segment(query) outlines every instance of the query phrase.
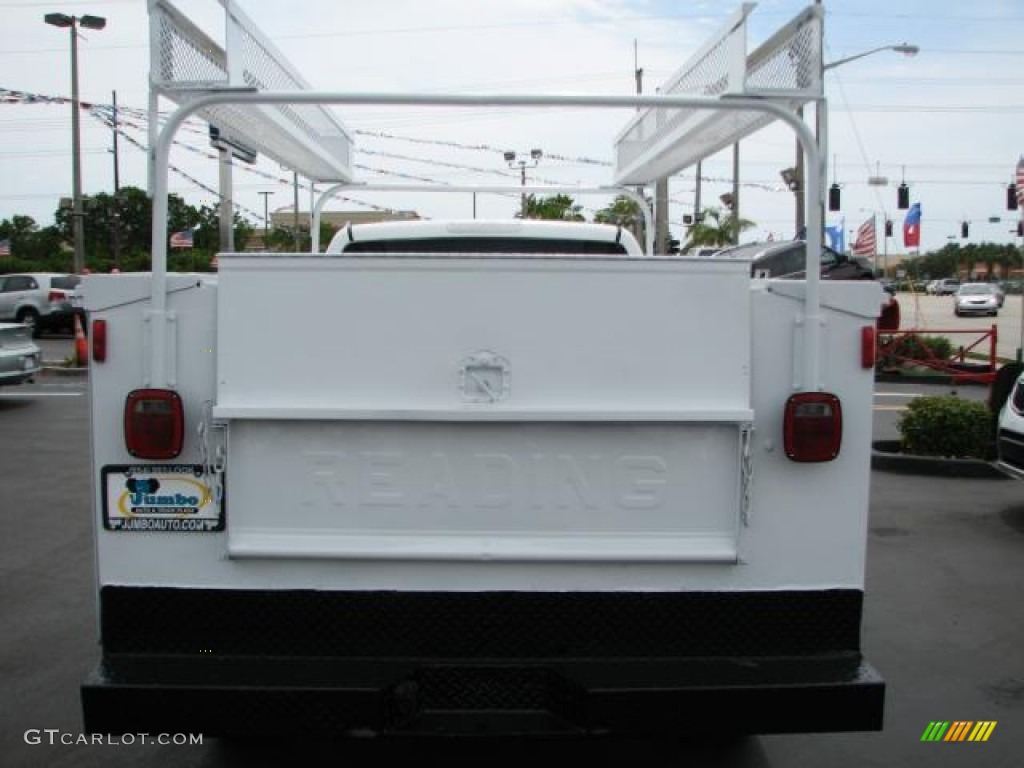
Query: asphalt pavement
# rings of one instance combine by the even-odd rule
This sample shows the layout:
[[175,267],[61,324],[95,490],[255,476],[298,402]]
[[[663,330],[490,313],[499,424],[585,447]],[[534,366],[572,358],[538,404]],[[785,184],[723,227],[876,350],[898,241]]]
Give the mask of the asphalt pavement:
[[[759,736],[729,741],[655,747],[638,741],[611,744],[475,742],[445,743],[428,749],[401,747],[388,758],[410,764],[488,765],[495,762],[546,763],[587,760],[645,765],[773,767],[825,765],[834,768],[873,766],[1021,766],[1024,753],[1024,547],[1024,484],[1006,480],[966,480],[873,473],[863,651],[888,682],[885,731],[874,733]],[[0,390],[0,434],[3,440],[0,480],[3,496],[0,578],[0,762],[6,766],[176,766],[377,765],[383,761],[373,744],[342,754],[338,745],[316,746],[304,742],[300,733],[291,745],[227,744],[209,738],[201,745],[121,744],[60,744],[82,738],[77,687],[98,657],[88,455],[87,380],[45,376],[32,385]],[[997,726],[986,743],[923,743],[920,738],[930,721],[993,720]],[[901,403],[928,390],[914,385],[879,385],[875,416],[876,429],[892,430]]]

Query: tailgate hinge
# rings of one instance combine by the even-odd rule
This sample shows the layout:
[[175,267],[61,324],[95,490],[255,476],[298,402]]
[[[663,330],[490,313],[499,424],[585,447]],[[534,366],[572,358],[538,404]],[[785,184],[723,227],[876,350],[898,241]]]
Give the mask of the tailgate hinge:
[[215,420],[212,415],[213,401],[204,401],[203,415],[197,428],[200,460],[203,467],[204,477],[214,494],[214,498],[218,504],[223,500],[223,476],[226,465],[227,439],[227,422]]
[[743,424],[740,429],[740,467],[741,471],[740,484],[740,518],[744,527],[749,527],[750,521],[751,491],[753,471],[753,465],[751,453],[752,449],[754,428],[752,424]]

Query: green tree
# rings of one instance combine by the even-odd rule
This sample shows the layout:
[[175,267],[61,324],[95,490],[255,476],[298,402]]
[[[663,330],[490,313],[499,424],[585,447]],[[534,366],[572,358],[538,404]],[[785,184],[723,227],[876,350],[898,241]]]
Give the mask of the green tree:
[[638,229],[642,226],[643,218],[639,205],[632,198],[619,194],[610,205],[597,211],[594,217],[594,222],[609,224],[631,229]]
[[585,219],[581,212],[581,206],[576,204],[571,196],[559,194],[543,198],[530,194],[526,196],[525,213],[521,211],[519,217],[529,219],[557,220],[566,221],[584,221]]
[[0,239],[10,240],[11,248],[10,260],[2,262],[3,271],[13,270],[30,271],[62,271],[68,269],[71,263],[71,256],[61,248],[61,233],[54,227],[40,228],[33,218],[25,215],[15,215],[0,222]]
[[682,249],[685,252],[702,247],[724,247],[734,243],[738,234],[755,226],[754,222],[746,219],[737,219],[733,213],[723,213],[719,208],[705,209],[699,221],[694,224],[690,229]]
[[[225,249],[220,243],[220,220],[219,207],[212,205],[203,205],[198,210],[198,227],[195,232],[194,239],[196,248],[212,255]],[[254,231],[252,226],[236,211],[233,216],[233,226],[234,250],[239,251],[244,250],[246,243]]]

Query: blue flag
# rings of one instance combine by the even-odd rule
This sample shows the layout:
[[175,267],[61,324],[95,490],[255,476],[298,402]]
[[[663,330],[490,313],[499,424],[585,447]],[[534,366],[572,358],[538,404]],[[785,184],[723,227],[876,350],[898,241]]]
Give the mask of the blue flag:
[[845,236],[844,232],[845,226],[845,221],[837,225],[825,228],[825,233],[828,241],[827,245],[835,251],[842,253],[845,251]]

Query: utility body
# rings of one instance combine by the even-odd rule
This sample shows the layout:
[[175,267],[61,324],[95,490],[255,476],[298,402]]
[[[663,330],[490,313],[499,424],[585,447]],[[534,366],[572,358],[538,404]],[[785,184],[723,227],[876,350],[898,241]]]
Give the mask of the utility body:
[[[645,256],[629,235],[612,227],[524,222],[422,223],[354,227],[326,254],[220,254],[218,275],[167,275],[166,307],[174,336],[173,397],[152,386],[146,366],[150,275],[88,276],[84,284],[95,354],[91,374],[96,533],[102,661],[82,691],[88,730],[141,730],[340,735],[479,732],[672,733],[691,728],[764,732],[880,728],[884,685],[860,654],[874,366],[863,356],[883,295],[874,281],[822,283],[822,392],[791,402],[800,389],[804,282],[751,279],[747,261]],[[513,237],[521,252],[504,251],[501,239]]]

